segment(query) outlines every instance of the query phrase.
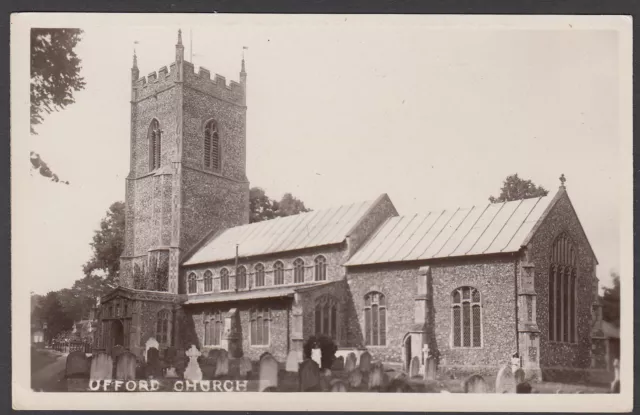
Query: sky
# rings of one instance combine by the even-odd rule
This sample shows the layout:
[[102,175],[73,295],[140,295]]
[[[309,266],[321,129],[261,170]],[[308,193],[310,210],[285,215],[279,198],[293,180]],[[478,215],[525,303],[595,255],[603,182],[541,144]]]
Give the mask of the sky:
[[[27,137],[28,150],[36,150],[67,185],[52,183],[32,171],[20,181],[21,221],[12,230],[19,233],[29,257],[22,268],[34,292],[41,293],[66,287],[82,276],[82,266],[91,256],[90,241],[111,203],[124,199],[125,179],[129,169],[130,71],[135,41],[141,76],[173,61],[178,28],[182,28],[187,59],[231,80],[238,80],[242,50],[245,45],[248,78],[247,174],[252,186],[261,186],[272,199],[290,191],[312,210],[371,199],[386,192],[401,214],[488,203],[488,196],[497,195],[506,176],[516,173],[556,193],[561,173],[567,176],[566,188],[599,261],[598,276],[604,285],[610,284],[610,270],[620,271],[620,196],[622,189],[618,33],[612,30],[548,29],[462,25],[441,26],[415,18],[369,19],[338,15],[328,20],[307,16],[279,20],[267,15],[250,21],[235,17],[183,18],[178,21],[123,19],[76,25],[85,31],[77,50],[87,88],[74,94],[76,102],[62,111],[45,116],[36,136]],[[14,163],[28,163],[28,153],[14,158]]]

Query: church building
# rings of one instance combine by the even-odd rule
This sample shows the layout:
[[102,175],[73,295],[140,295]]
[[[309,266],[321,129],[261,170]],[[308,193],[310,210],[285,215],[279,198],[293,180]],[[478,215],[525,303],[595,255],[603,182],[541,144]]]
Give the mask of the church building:
[[131,84],[130,172],[126,179],[126,227],[118,287],[101,299],[95,348],[109,352],[118,344],[144,359],[146,341],[154,337],[163,352],[170,347],[182,352],[194,344],[202,351],[223,347],[234,357],[244,355],[254,360],[267,351],[282,363],[292,351],[302,360],[303,343],[314,334],[330,336],[339,347],[338,354],[369,351],[374,359],[406,369],[416,356],[423,365],[428,356],[437,359],[439,372],[493,372],[516,356],[520,364],[532,377],[550,379],[569,374],[581,377],[594,367],[604,346],[596,273],[597,260],[565,188],[564,175],[556,195],[501,203],[485,203],[457,209],[400,215],[386,194],[370,200],[249,224],[249,181],[246,175],[246,117],[247,75],[243,58],[237,83],[186,62],[180,31],[173,63],[141,78],[134,55]]

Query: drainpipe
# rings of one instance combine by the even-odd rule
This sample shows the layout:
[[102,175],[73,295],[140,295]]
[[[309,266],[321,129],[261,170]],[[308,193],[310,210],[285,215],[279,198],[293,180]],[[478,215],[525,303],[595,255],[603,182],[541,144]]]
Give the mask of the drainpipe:
[[518,293],[518,271],[519,259],[516,257],[514,264],[514,272],[515,282],[514,286],[515,302],[515,317],[516,351],[518,353],[518,357],[521,365],[522,360],[519,354],[519,341],[518,318],[518,300],[519,302]]

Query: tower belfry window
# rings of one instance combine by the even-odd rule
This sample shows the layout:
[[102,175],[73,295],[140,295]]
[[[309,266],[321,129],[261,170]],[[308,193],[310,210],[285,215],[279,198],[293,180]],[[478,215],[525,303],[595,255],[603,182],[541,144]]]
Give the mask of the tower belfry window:
[[217,123],[213,120],[211,120],[205,125],[204,138],[204,165],[206,169],[219,170],[220,166],[220,155],[219,136]]
[[159,123],[157,119],[153,119],[150,126],[149,131],[149,152],[150,170],[154,170],[160,167],[161,155],[161,131]]

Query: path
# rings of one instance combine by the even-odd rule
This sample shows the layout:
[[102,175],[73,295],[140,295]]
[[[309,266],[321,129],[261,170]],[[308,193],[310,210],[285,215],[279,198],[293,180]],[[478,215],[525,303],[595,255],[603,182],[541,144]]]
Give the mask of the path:
[[54,391],[60,388],[60,381],[64,373],[66,364],[67,353],[61,355],[53,362],[32,374],[31,381],[32,389],[36,391]]

